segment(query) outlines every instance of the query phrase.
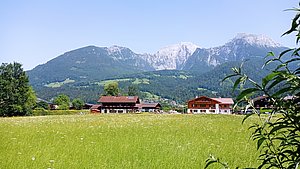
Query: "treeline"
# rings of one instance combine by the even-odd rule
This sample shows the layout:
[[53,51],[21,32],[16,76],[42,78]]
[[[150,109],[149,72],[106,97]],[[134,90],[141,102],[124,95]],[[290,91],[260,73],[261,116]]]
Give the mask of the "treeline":
[[[138,95],[142,99],[150,101],[152,96],[156,96],[175,101],[178,103],[184,104],[189,100],[197,96],[204,95],[210,97],[233,97],[237,95],[238,90],[232,92],[232,87],[235,79],[223,81],[222,80],[231,73],[231,67],[237,67],[242,64],[241,62],[227,62],[206,73],[171,70],[144,72],[128,75],[119,76],[114,78],[107,79],[113,81],[118,79],[117,87],[118,89],[114,95]],[[23,70],[21,64],[17,63],[12,64],[2,64],[0,68],[0,116],[4,116],[27,115],[31,113],[33,109],[40,108],[46,109],[45,104],[37,102],[36,97],[41,98],[59,105],[59,109],[67,109],[72,106],[79,110],[83,103],[97,103],[99,96],[108,94],[104,86],[100,85],[94,81],[88,82],[78,82],[62,85],[61,87],[53,88],[42,86],[35,86],[33,90],[29,84],[28,78],[26,74]],[[253,79],[258,81],[270,72],[269,70],[277,66],[273,64],[268,65],[265,69],[261,69],[263,61],[261,58],[251,58],[250,60],[243,62],[243,71],[249,75]],[[243,87],[249,87],[249,83],[245,83]],[[147,93],[152,94],[151,98]],[[118,80],[120,79],[127,79],[127,80]],[[63,104],[60,100],[64,100]]]

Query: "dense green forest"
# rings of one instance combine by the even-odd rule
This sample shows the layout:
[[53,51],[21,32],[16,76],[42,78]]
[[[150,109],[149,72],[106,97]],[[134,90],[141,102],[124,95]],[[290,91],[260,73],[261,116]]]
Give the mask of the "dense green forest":
[[[73,98],[80,98],[89,103],[95,103],[101,94],[103,94],[104,84],[113,81],[117,81],[121,90],[120,94],[127,95],[128,87],[133,85],[138,87],[140,98],[147,100],[157,99],[157,97],[174,101],[182,104],[186,103],[186,101],[195,97],[203,95],[211,97],[233,97],[237,94],[232,92],[233,81],[229,80],[222,82],[222,79],[231,73],[231,68],[240,66],[242,62],[235,61],[237,62],[228,62],[221,65],[210,71],[203,73],[196,71],[165,70],[159,71],[144,72],[115,76],[99,81],[92,81],[87,82],[81,81],[62,83],[58,85],[38,86],[33,86],[39,98],[50,100],[59,94],[63,93]],[[243,71],[256,80],[258,80],[265,76],[274,65],[270,65],[262,70],[262,65],[265,61],[261,58],[252,58],[247,61],[244,61],[243,67]]]

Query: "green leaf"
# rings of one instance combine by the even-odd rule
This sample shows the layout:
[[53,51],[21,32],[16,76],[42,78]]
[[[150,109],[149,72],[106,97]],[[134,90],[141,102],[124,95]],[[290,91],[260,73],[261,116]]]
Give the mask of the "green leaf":
[[235,76],[238,76],[238,74],[234,74],[226,76],[223,80],[222,78],[222,82],[223,82],[227,79]]
[[241,69],[236,67],[233,67],[232,70],[234,73],[239,74],[241,73]]
[[[299,54],[300,48],[296,48],[293,53],[292,55],[295,56],[299,56]],[[299,32],[297,35],[298,36],[300,36]]]
[[267,90],[269,90],[281,82],[282,82],[283,79],[278,77],[277,76],[276,80],[275,80],[268,86]]
[[[296,29],[299,25],[297,21],[299,19],[300,15],[299,12],[294,18],[292,22],[292,26],[291,26],[290,30],[286,31],[282,36],[284,36],[293,32],[294,31],[298,30]],[[298,41],[297,42],[298,44]]]
[[262,87],[265,88],[265,87],[273,78],[279,74],[279,72],[275,72],[271,73],[266,76],[262,79]]
[[278,60],[280,59],[275,58],[271,59],[265,62],[262,67],[263,68],[272,62],[276,61],[280,61]]
[[277,72],[280,68],[285,67],[288,65],[286,63],[283,63],[279,65],[275,68],[275,69]]
[[272,95],[272,97],[276,97],[281,95],[282,94],[287,92],[291,90],[291,88],[289,87],[285,87],[287,88],[283,88],[278,91]]
[[300,58],[293,58],[295,59],[291,59],[285,62],[287,63],[287,64],[295,61],[299,61],[300,59]]
[[216,163],[218,162],[218,158],[217,160],[213,155],[209,155],[211,156],[206,160],[206,164],[204,168],[205,168],[205,169],[211,165],[211,164]]
[[244,76],[242,76],[238,78],[235,82],[233,87],[233,91],[236,89],[239,84],[244,82],[246,79],[246,77]]
[[281,58],[281,57],[285,55],[287,53],[295,49],[288,49],[280,53],[279,58],[280,60]]
[[217,160],[211,160],[207,161],[205,166],[204,169],[208,168],[210,165],[217,162]]
[[245,114],[247,115],[243,118],[242,123],[243,125],[246,120],[247,119],[254,114],[256,113],[252,113],[252,112],[248,114]]
[[261,137],[257,142],[257,150],[258,150],[266,139],[265,137]]
[[299,68],[292,73],[296,74],[300,74],[300,68]]
[[273,127],[269,133],[271,134],[279,130],[287,127],[288,126],[282,125],[277,126]]
[[260,90],[256,88],[249,88],[244,90],[237,96],[237,101],[239,101],[245,97],[245,96],[250,95],[255,92]]
[[275,56],[274,52],[268,52],[266,56],[265,55],[265,59],[268,57],[272,56],[273,58]]

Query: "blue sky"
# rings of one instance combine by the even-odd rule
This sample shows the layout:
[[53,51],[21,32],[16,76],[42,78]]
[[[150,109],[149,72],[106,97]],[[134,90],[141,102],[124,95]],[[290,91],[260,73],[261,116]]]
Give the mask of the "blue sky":
[[297,6],[298,1],[294,0],[183,0],[84,0],[19,0],[0,0],[0,62],[20,62],[26,70],[30,69],[68,51],[89,45],[104,46],[118,45],[127,47],[138,53],[153,53],[165,46],[182,42],[191,42],[206,48],[222,45],[231,39],[238,33],[265,34],[277,42],[289,47],[295,47],[295,41],[293,36],[281,37],[281,34],[289,28],[294,12],[283,10]]

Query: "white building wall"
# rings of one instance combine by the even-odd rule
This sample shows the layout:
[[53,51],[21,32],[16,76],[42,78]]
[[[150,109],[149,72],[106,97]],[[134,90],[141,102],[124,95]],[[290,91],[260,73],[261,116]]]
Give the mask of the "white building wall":
[[219,104],[215,104],[215,109],[216,107],[215,112],[217,114],[219,114],[220,113]]
[[190,113],[195,114],[231,114],[231,109],[217,109],[219,110],[215,109],[189,109],[188,108],[187,113],[192,114]]
[[[113,109],[115,112],[113,113],[127,113],[127,109]],[[112,109],[105,109],[101,109],[101,113],[106,113],[104,112],[108,113],[112,113]]]

